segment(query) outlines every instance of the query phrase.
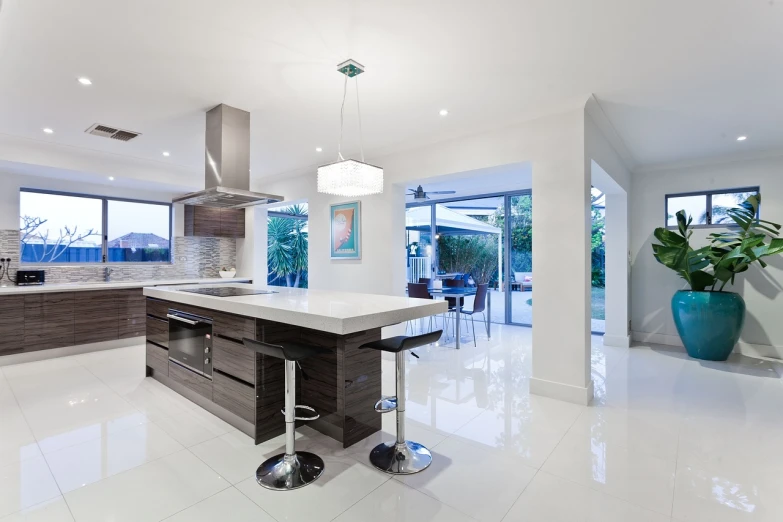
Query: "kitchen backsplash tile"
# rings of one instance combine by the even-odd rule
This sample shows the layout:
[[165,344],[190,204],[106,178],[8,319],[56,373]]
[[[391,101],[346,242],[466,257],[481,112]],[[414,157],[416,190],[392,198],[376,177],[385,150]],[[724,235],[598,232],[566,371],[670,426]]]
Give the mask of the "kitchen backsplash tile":
[[[173,264],[164,264],[144,265],[140,264],[126,265],[115,264],[109,265],[113,270],[111,278],[116,281],[126,281],[202,277],[218,277],[221,266],[232,267],[236,266],[236,239],[230,238],[174,237]],[[24,269],[44,269],[46,273],[46,281],[52,283],[103,281],[105,264],[96,263],[91,265],[24,264]],[[0,257],[8,257],[12,259],[10,274],[12,281],[19,266],[20,243],[19,230],[0,230]]]

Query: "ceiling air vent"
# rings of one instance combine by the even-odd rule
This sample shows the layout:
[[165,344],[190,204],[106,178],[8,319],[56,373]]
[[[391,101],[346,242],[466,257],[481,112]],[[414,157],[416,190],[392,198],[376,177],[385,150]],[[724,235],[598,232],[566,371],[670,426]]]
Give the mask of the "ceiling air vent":
[[84,132],[94,135],[127,142],[142,134],[136,132],[118,129],[116,128],[100,124],[95,124],[89,128]]

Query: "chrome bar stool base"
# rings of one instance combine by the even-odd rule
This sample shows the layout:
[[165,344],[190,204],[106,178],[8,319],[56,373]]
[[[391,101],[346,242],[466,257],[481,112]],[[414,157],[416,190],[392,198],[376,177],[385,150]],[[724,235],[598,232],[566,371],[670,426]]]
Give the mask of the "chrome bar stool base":
[[267,460],[257,469],[256,476],[258,484],[268,489],[277,491],[294,490],[305,486],[313,482],[320,477],[324,470],[324,462],[321,457],[309,452],[298,452],[292,455],[280,454]]
[[406,440],[402,443],[393,442],[383,443],[377,446],[371,451],[369,459],[374,466],[381,471],[392,474],[399,475],[405,475],[418,473],[429,467],[432,462],[432,454],[426,447],[418,443]]

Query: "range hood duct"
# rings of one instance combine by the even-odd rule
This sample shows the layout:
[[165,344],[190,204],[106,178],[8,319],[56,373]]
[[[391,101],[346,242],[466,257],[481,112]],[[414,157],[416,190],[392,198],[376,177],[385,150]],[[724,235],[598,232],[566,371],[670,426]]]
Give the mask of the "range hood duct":
[[236,108],[221,104],[208,111],[206,115],[205,186],[205,190],[188,194],[173,200],[173,203],[225,208],[239,208],[282,201],[284,197],[250,191],[250,113]]

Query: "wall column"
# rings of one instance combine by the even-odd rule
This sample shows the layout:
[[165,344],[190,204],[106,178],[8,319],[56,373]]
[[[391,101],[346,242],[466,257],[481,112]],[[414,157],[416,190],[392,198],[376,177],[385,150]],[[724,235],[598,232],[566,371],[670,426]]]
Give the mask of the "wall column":
[[606,193],[605,221],[606,235],[605,241],[606,245],[605,255],[606,267],[606,293],[605,334],[603,338],[603,344],[609,346],[630,347],[629,322],[629,300],[628,295],[630,270],[629,265],[628,204],[627,193]]
[[531,393],[586,405],[593,398],[593,385],[591,377],[590,312],[590,179],[589,160],[585,166],[584,144],[579,142],[570,144],[565,139],[557,159],[533,162],[533,303],[535,320],[533,326],[533,372],[530,384]]
[[245,237],[237,240],[237,276],[251,278],[255,284],[267,284],[267,207],[258,206],[245,208]]

